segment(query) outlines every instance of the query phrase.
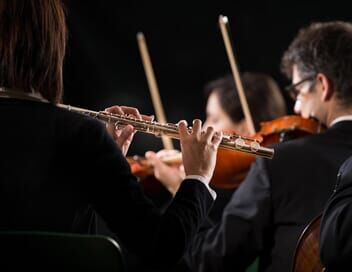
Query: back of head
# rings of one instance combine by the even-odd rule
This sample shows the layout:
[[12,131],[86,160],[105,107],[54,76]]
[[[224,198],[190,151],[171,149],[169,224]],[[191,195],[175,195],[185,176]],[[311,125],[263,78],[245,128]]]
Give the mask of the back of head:
[[63,87],[62,72],[63,61],[65,53],[66,37],[66,29],[64,12],[61,0],[0,0],[0,86],[25,92],[38,92],[45,98],[56,104],[61,99]]
[[[268,75],[260,73],[253,73],[247,72],[242,74],[242,78],[243,86],[253,120],[256,130],[260,130],[260,122],[274,119],[286,114],[286,105],[283,96],[277,83]],[[208,83],[205,88],[206,93],[216,92],[220,100],[221,106],[234,122],[238,123],[244,119],[244,115],[237,89],[231,74],[224,77]]]
[[350,105],[352,101],[352,24],[347,22],[335,21],[334,22],[314,23],[305,28],[301,29],[283,56],[281,65],[282,71],[286,74],[288,78],[292,77],[293,66],[296,65],[302,77],[314,76],[318,73],[322,73],[326,75],[332,85],[333,89],[337,92],[337,97],[342,105]]

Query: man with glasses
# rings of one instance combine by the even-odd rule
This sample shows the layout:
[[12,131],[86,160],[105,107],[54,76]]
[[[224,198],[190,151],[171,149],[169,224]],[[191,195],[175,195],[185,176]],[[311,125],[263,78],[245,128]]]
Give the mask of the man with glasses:
[[186,259],[191,271],[243,271],[256,257],[260,258],[259,271],[290,271],[294,252],[298,239],[304,228],[313,218],[321,213],[326,202],[333,191],[337,173],[340,166],[352,153],[352,24],[344,22],[328,22],[326,23],[315,23],[300,31],[284,54],[282,60],[282,70],[293,81],[290,89],[296,100],[294,110],[303,117],[316,119],[328,128],[324,133],[284,142],[275,146],[275,157],[271,160],[257,158],[249,173],[224,210],[220,223],[199,234]]

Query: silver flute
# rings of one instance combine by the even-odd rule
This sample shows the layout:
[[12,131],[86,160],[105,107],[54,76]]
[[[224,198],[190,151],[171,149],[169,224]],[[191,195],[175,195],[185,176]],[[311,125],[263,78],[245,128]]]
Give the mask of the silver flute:
[[[121,128],[127,125],[132,125],[136,131],[139,131],[145,133],[152,134],[158,137],[165,136],[179,140],[178,125],[176,124],[168,123],[164,124],[153,121],[147,121],[124,115],[115,114],[104,111],[94,111],[63,104],[58,104],[59,107],[67,109],[67,110],[85,115],[95,118],[107,123],[114,124],[116,127]],[[235,134],[224,134],[219,148],[223,148],[252,154],[266,158],[272,159],[274,154],[274,149],[261,146],[257,140]],[[191,128],[189,128],[190,132]]]

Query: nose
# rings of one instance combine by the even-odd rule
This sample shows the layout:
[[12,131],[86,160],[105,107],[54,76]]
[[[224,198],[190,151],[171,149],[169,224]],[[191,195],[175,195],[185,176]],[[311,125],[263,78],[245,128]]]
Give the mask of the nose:
[[297,99],[294,106],[294,111],[296,114],[300,114],[301,112],[302,103],[301,102],[299,99]]

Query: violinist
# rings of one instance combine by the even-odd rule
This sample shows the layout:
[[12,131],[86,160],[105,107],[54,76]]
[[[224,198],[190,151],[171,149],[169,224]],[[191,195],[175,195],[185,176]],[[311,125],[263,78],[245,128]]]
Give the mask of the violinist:
[[[101,216],[127,249],[137,255],[148,266],[169,267],[178,261],[197,231],[213,202],[214,195],[208,184],[215,166],[216,152],[222,137],[211,128],[203,129],[200,120],[195,120],[191,132],[187,128],[186,121],[180,122],[178,127],[182,148],[186,177],[173,201],[163,215],[144,195],[124,156],[132,139],[134,129],[130,124],[119,130],[114,126],[109,126],[110,135],[102,123],[92,118],[68,111],[57,106],[61,100],[63,88],[62,70],[67,36],[64,11],[61,0],[1,0],[0,5],[0,120],[2,130],[0,136],[1,149],[0,166],[0,193],[1,231],[36,231],[96,234],[96,215]],[[134,108],[113,106],[107,110],[120,114],[131,114],[137,119],[151,120],[143,116]],[[16,265],[21,266],[21,262],[11,264],[11,268],[17,272]]]
[[[236,87],[232,75],[227,75],[222,78],[209,82],[205,87],[205,92],[207,96],[206,114],[207,116],[205,126],[211,125],[220,130],[231,131],[244,136],[250,136],[241,105]],[[254,120],[254,124],[256,131],[260,131],[260,122],[278,118],[286,114],[286,105],[280,89],[274,79],[267,75],[262,73],[246,72],[241,76],[246,90],[246,95]]]
[[[206,114],[207,118],[204,124],[205,127],[212,126],[216,129],[238,134],[244,136],[250,135],[245,119],[234,80],[230,74],[209,82],[205,85],[204,92],[207,97]],[[278,118],[286,114],[286,105],[281,91],[274,79],[268,75],[262,73],[244,72],[242,77],[247,99],[252,113],[255,128],[259,131],[261,122]],[[154,176],[174,195],[177,191],[183,179],[184,175],[183,167],[171,167],[162,162],[161,157],[168,155],[174,151],[162,150],[156,154],[150,151],[146,153],[146,157],[151,161],[154,166]],[[223,207],[228,201],[233,193],[234,189],[226,189],[214,188],[218,196],[214,206],[211,211],[211,219],[216,222],[220,219]]]
[[307,118],[314,117],[329,128],[325,132],[277,144],[274,158],[270,160],[257,159],[244,181],[236,191],[224,210],[220,223],[199,234],[189,250],[185,259],[191,271],[243,271],[259,256],[259,271],[290,271],[296,243],[305,226],[315,217],[321,213],[326,202],[333,191],[336,177],[339,167],[352,153],[351,139],[352,135],[352,24],[347,22],[333,21],[335,22],[314,23],[300,30],[284,54],[282,60],[282,70],[293,82],[289,88],[295,99],[295,112]]

